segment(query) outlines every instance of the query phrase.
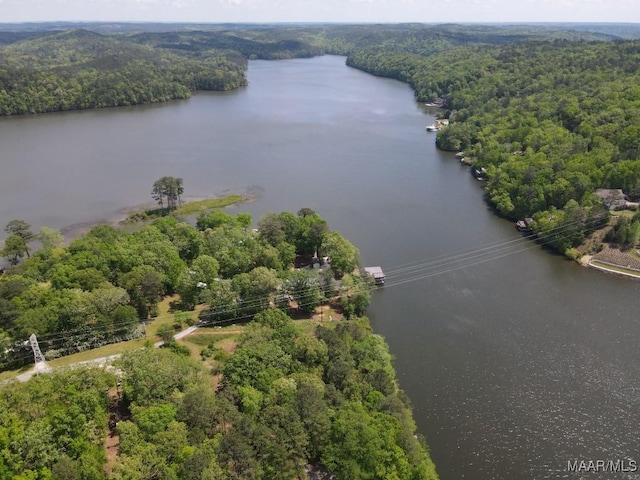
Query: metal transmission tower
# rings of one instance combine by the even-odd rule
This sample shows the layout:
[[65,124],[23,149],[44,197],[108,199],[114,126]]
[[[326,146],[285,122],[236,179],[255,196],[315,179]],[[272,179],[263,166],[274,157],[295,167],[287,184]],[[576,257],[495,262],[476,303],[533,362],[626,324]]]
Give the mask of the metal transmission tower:
[[39,347],[36,336],[35,334],[32,334],[29,339],[32,348],[34,353],[35,363],[34,371],[37,373],[40,372],[45,372],[50,370],[50,368],[46,362],[44,357]]

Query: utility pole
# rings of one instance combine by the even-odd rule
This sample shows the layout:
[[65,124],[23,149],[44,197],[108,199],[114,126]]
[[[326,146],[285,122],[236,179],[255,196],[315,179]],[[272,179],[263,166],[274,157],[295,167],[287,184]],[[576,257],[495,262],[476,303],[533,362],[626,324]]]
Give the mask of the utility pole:
[[38,344],[36,335],[32,334],[29,339],[34,355],[35,365],[34,369],[35,373],[43,372],[47,372],[51,370],[51,369],[46,362],[44,357],[40,349]]

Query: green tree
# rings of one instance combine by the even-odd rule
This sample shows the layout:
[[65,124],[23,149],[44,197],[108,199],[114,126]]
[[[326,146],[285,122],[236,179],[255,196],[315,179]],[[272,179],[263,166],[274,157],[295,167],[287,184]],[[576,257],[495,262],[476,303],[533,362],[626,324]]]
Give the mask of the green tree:
[[220,280],[208,285],[207,289],[202,292],[201,297],[202,301],[210,306],[201,313],[201,318],[206,321],[215,321],[224,320],[237,317],[238,313],[237,293],[233,289],[231,280]]
[[330,257],[331,268],[337,278],[341,278],[344,274],[353,272],[359,266],[359,254],[358,250],[352,243],[347,240],[338,232],[333,231],[325,233],[322,240],[321,251],[323,255]]
[[346,316],[349,318],[354,315],[358,316],[363,314],[370,301],[370,288],[366,281],[359,275],[346,274],[341,281],[341,293],[340,300]]
[[218,453],[220,449],[221,438],[218,435],[216,438],[204,440],[198,447],[194,455],[186,460],[181,467],[179,478],[186,480],[227,480],[227,475],[223,470],[218,460]]
[[319,285],[318,274],[317,270],[296,270],[289,275],[287,279],[286,288],[291,294],[301,312],[310,313],[314,312],[320,303],[322,297]]
[[152,190],[152,197],[160,204],[161,208],[164,208],[164,202],[166,198],[167,209],[171,211],[176,209],[181,203],[181,196],[184,192],[183,179],[175,177],[165,176],[155,181]]
[[240,274],[233,277],[232,282],[233,287],[243,301],[240,307],[246,315],[252,315],[256,312],[268,307],[271,296],[281,282],[275,271],[264,267],[258,267],[247,273]]
[[148,265],[142,265],[135,268],[130,272],[122,276],[121,284],[127,291],[130,296],[132,302],[136,307],[140,316],[147,319],[155,309],[164,292],[164,288],[161,275],[152,267]]
[[23,250],[27,257],[31,257],[30,256],[28,245],[35,238],[34,234],[30,231],[31,226],[23,220],[15,219],[9,222],[6,226],[4,231],[10,236],[16,236],[22,240],[23,244]]
[[201,234],[189,224],[185,222],[179,222],[173,217],[162,217],[153,222],[153,225],[159,228],[163,234],[165,234],[176,248],[179,254],[181,259],[188,263],[193,261],[201,252],[203,240]]
[[2,251],[2,255],[8,260],[11,265],[17,265],[20,261],[27,253],[28,256],[28,250],[24,241],[20,236],[13,234],[6,237]]
[[299,417],[303,423],[308,434],[308,442],[309,458],[313,461],[319,460],[321,453],[327,444],[331,425],[330,411],[326,402],[324,393],[325,387],[324,383],[314,376],[306,376],[296,378],[298,385],[296,392],[296,405]]
[[144,349],[127,352],[118,360],[118,364],[123,370],[122,384],[124,393],[128,400],[142,406],[150,405],[163,402],[175,390],[183,391],[188,386],[196,381],[200,370],[199,365],[189,358],[175,354],[167,349],[152,349],[146,348]]
[[217,402],[216,395],[207,384],[200,383],[190,386],[186,392],[178,409],[177,419],[188,426],[194,438],[212,438],[215,434],[217,422]]
[[258,221],[258,230],[261,239],[273,246],[275,246],[287,240],[292,240],[287,238],[285,228],[286,226],[284,222],[280,217],[280,215],[269,212],[262,216]]
[[37,235],[37,239],[41,242],[44,248],[53,248],[61,246],[64,240],[62,233],[58,230],[44,226],[42,226],[39,231]]
[[172,343],[174,335],[174,330],[171,324],[166,323],[159,326],[157,331],[157,335],[161,338],[164,346],[169,346],[170,343]]
[[323,238],[328,229],[326,222],[321,216],[309,209],[302,209],[298,212],[299,218],[299,226],[298,235],[296,239],[296,252],[303,255],[311,255],[318,252],[321,248]]
[[196,225],[199,230],[214,229],[218,228],[222,226],[235,227],[237,224],[237,220],[236,216],[228,214],[220,210],[215,210],[205,214],[200,214],[197,219]]
[[338,412],[331,428],[330,441],[322,456],[323,463],[333,472],[341,478],[347,478],[355,480],[386,478],[408,479],[412,477],[411,467],[405,454],[398,444],[396,438],[399,428],[398,422],[390,416],[378,413],[369,413],[361,404],[350,403]]
[[263,467],[266,477],[271,478],[285,480],[302,477],[307,463],[308,451],[308,435],[302,422],[294,406],[273,405],[265,408],[261,413],[261,419],[269,433],[265,440],[263,448],[265,452]]
[[160,404],[142,407],[137,405],[132,405],[132,415],[135,422],[140,430],[147,439],[151,439],[155,435],[160,432],[165,431],[169,426],[169,424],[175,420],[177,415],[177,410],[176,406],[170,403],[158,403]]

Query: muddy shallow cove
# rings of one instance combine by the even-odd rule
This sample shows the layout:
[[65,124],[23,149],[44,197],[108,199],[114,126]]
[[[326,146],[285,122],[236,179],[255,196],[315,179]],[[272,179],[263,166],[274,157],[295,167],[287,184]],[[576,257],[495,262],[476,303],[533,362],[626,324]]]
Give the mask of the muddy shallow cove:
[[[248,88],[228,93],[201,93],[188,100],[159,105],[0,119],[2,150],[0,224],[21,217],[37,228],[42,224],[57,228],[105,217],[128,206],[149,202],[152,183],[163,175],[183,177],[186,195],[202,196],[245,191],[253,185],[263,190],[255,202],[229,208],[229,212],[250,211],[256,218],[264,212],[313,208],[360,248],[364,265],[381,265],[387,275],[387,285],[376,293],[369,312],[375,329],[388,339],[401,384],[412,400],[419,429],[428,437],[441,479],[532,479],[581,478],[567,471],[569,460],[638,460],[640,409],[640,324],[637,320],[638,282],[596,272],[549,253],[519,236],[511,224],[494,216],[483,202],[481,187],[453,155],[435,150],[435,134],[424,131],[435,119],[414,102],[410,87],[392,80],[376,78],[345,66],[343,57],[250,62]],[[615,478],[640,478],[630,472],[616,474]]]

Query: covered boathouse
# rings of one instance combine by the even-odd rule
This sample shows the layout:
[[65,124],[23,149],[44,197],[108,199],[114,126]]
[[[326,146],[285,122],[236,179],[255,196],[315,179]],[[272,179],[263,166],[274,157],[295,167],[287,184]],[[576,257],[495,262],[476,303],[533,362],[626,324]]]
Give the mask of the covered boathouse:
[[385,284],[385,274],[380,266],[374,266],[372,267],[365,267],[364,270],[365,272],[373,277],[375,284],[380,286]]

